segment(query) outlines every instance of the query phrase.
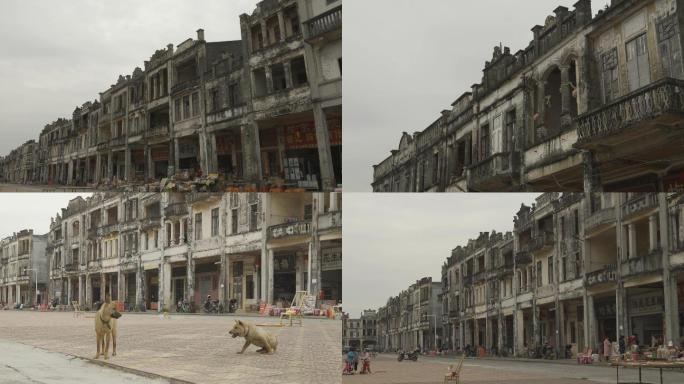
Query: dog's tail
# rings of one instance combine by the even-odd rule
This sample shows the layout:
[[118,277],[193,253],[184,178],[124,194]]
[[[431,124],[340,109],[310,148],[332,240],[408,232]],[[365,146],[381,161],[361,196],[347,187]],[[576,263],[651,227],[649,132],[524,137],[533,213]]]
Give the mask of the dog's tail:
[[277,349],[278,341],[278,338],[275,336],[273,336],[273,343],[272,348],[274,353]]

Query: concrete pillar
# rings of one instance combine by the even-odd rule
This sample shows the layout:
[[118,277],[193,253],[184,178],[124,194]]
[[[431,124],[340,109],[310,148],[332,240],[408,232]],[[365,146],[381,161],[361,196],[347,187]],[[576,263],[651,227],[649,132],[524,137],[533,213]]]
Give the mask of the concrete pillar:
[[207,139],[207,165],[208,163],[207,173],[218,173],[218,155],[216,149],[216,135],[213,133],[208,133],[206,137]]
[[179,150],[179,139],[177,138],[173,138],[173,149],[174,147],[173,154],[173,165],[174,169],[173,174],[178,173],[178,172],[180,168],[179,161],[180,161],[179,156],[180,155]]
[[[585,295],[584,302],[585,302],[584,309],[584,339],[586,344],[583,348],[593,348],[598,346],[599,338],[598,332],[596,326],[597,324],[595,311],[594,300],[593,296],[589,295]],[[602,338],[606,335],[601,335]]]
[[571,114],[571,106],[572,98],[571,94],[570,73],[570,65],[564,65],[560,67],[561,73],[561,87],[560,91],[561,93],[561,97],[562,115]]
[[636,231],[636,226],[632,223],[628,225],[628,255],[629,259],[632,259],[637,257]]
[[125,274],[124,272],[123,274],[121,270],[117,270],[117,293],[116,300],[123,302],[124,302],[126,297],[127,297],[125,290],[126,290],[125,279]]
[[78,278],[78,291],[79,295],[78,299],[80,307],[84,307],[86,303],[85,296],[85,276],[81,274]]
[[86,307],[93,309],[92,308],[92,282],[90,274],[86,274],[85,279],[85,288],[86,292],[85,293]]
[[23,302],[21,298],[21,286],[18,284],[15,285],[16,289],[16,301],[20,303],[24,303]]
[[670,261],[670,250],[668,233],[671,233],[668,229],[668,204],[666,194],[662,193],[657,195],[659,207],[659,214],[661,234],[660,245],[662,252],[663,278],[665,317],[664,342],[672,341],[676,346],[680,340],[680,328],[679,317],[680,317],[677,288],[677,277],[672,275],[672,269]]
[[268,282],[267,289],[267,297],[268,303],[274,304],[273,290],[274,282],[274,270],[273,266],[274,260],[274,252],[272,249],[268,249],[268,267],[267,278]]
[[271,94],[274,92],[273,79],[272,71],[270,66],[268,66],[264,68],[265,70],[267,94]]
[[139,310],[143,304],[144,296],[143,297],[144,276],[144,272],[141,265],[136,270],[136,281],[135,308],[133,308],[137,311]]
[[218,298],[219,302],[223,304],[224,308],[228,309],[227,301],[228,293],[228,275],[227,277],[228,269],[228,262],[227,257],[224,253],[221,256],[219,268],[219,283]]
[[595,159],[595,155],[590,151],[583,151],[582,154],[583,169],[584,187],[585,192],[602,192],[602,183],[601,178],[600,169]]
[[145,170],[144,168],[146,182],[148,182],[154,179],[154,164],[152,160],[151,152],[151,148],[148,144],[147,146],[146,144],[144,152],[145,160]]
[[171,264],[165,261],[161,261],[159,268],[159,282],[158,289],[159,287],[158,297],[160,301],[158,308],[158,312],[171,311],[172,304],[171,293]]
[[124,177],[126,181],[131,182],[132,180],[132,167],[131,150],[129,146],[127,145],[125,149],[124,154],[125,159],[124,160],[124,169],[125,167]]
[[110,150],[107,154],[107,177],[110,181],[112,179],[113,175],[113,152]]
[[[195,292],[194,291],[195,263],[193,259],[192,260],[192,255],[189,251],[187,258],[187,268],[186,291],[186,300],[191,303],[195,304],[194,301]],[[197,305],[202,304],[200,303],[196,303]]]
[[268,303],[268,298],[267,294],[268,290],[268,264],[269,256],[270,252],[262,245],[259,273],[260,273],[260,290],[258,298],[259,301]]
[[283,62],[283,66],[285,74],[286,88],[291,89],[289,88],[293,88],[293,81],[292,76],[290,63],[288,62]]
[[285,27],[283,12],[281,9],[277,14],[279,26],[280,34],[280,41],[284,41],[285,39],[286,32]]
[[658,215],[654,214],[649,216],[649,249],[651,252],[659,248],[657,236],[658,222],[657,223]]
[[504,321],[505,319],[503,314],[504,313],[499,310],[499,314],[497,317],[497,326],[498,328],[496,344],[497,342],[497,350],[498,350],[500,354],[501,352],[505,347],[504,346],[504,337],[506,330],[505,331]]
[[561,352],[564,352],[566,343],[565,330],[565,306],[563,302],[559,302],[556,307],[557,316],[556,335],[556,350],[559,356]]
[[107,294],[106,287],[106,274],[104,273],[100,273],[100,300],[102,303],[105,299],[105,295]]
[[627,324],[625,321],[626,313],[626,309],[624,303],[626,302],[625,297],[625,289],[621,281],[617,282],[616,297],[616,335],[610,335],[611,337],[615,337],[616,342],[620,336],[621,337],[625,335],[625,328]]
[[67,304],[70,305],[71,305],[73,299],[72,296],[72,280],[71,278],[67,278]]
[[262,177],[262,172],[260,148],[259,128],[256,122],[254,122],[241,126],[241,135],[243,155],[243,175],[246,180],[250,182],[257,183],[261,181]]
[[329,135],[326,116],[319,103],[316,103],[313,108],[316,131],[317,144],[321,174],[321,190],[330,191],[334,190],[336,186],[336,182],[333,167]]
[[533,303],[532,311],[533,313],[533,334],[534,346],[536,347],[541,346],[541,340],[540,336],[539,324],[540,310],[536,303]]

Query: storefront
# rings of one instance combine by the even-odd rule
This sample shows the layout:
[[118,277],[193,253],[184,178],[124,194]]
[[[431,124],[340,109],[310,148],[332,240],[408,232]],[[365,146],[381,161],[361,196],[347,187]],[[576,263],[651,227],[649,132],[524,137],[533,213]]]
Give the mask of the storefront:
[[146,308],[148,310],[158,310],[159,273],[159,269],[152,269],[145,272],[146,287],[147,287],[145,294]]
[[213,259],[211,262],[206,262],[202,264],[195,264],[195,291],[194,304],[196,309],[202,308],[208,295],[211,295],[212,300],[218,300],[219,269],[219,267]]
[[126,296],[124,299],[124,307],[128,309],[129,308],[133,308],[135,303],[136,297],[136,273],[125,273],[126,291]]
[[605,297],[600,299],[595,299],[595,310],[598,328],[598,336],[594,339],[601,341],[606,337],[609,337],[611,341],[615,341],[617,337],[616,328],[616,316],[615,297]]
[[315,124],[311,122],[302,123],[285,126],[284,132],[285,138],[285,154],[283,167],[285,179],[290,182],[297,182],[299,187],[319,189],[320,166],[318,152],[318,147]]
[[230,285],[230,293],[229,298],[236,300],[236,308],[244,310],[256,305],[256,283],[257,267],[253,257],[241,258],[237,260],[231,260],[230,269],[230,274],[231,278]]
[[[662,284],[658,284],[655,286],[632,288],[627,290],[628,297],[627,302],[628,316],[630,324],[630,335],[636,335],[637,339],[639,345],[650,345],[652,339],[658,340],[662,340],[664,327],[664,302]],[[661,287],[656,286],[661,285]]]
[[277,253],[274,255],[273,266],[273,299],[276,304],[280,302],[283,306],[290,305],[296,291],[296,255],[293,251],[287,253]]
[[177,267],[172,267],[171,272],[171,297],[172,301],[171,306],[175,312],[177,309],[177,304],[185,298],[186,283],[187,275],[187,268],[184,266],[179,266]]
[[342,247],[325,248],[321,250],[321,286],[322,294],[320,298],[324,300],[334,301],[336,303],[342,301]]

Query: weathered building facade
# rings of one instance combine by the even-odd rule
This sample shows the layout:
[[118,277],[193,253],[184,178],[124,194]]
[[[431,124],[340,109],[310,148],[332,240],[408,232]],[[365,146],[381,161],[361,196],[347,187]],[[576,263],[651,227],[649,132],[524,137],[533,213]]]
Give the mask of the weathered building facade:
[[[596,350],[606,336],[616,343],[618,335],[636,335],[641,344],[650,344],[652,336],[679,344],[684,334],[684,197],[680,194],[626,193],[547,193],[538,197],[533,207],[522,206],[514,217],[514,231],[507,233],[484,233],[464,246],[456,247],[442,267],[441,305],[442,309],[442,348],[452,350],[481,346],[490,354],[527,357],[547,341],[561,357],[569,344],[573,353],[589,348]],[[378,310],[378,338],[385,349],[399,349],[395,335],[402,326],[403,300],[400,295]]]
[[442,287],[440,282],[433,282],[431,277],[426,277],[417,281],[397,296],[389,298],[387,304],[377,310],[377,345],[380,350],[387,351],[395,351],[399,350],[410,351],[417,349],[424,351],[433,350],[440,345],[442,309],[439,298],[442,293]]
[[176,303],[184,299],[197,310],[209,294],[227,307],[232,298],[240,311],[257,311],[260,304],[289,305],[296,291],[306,291],[318,298],[320,303],[334,304],[341,300],[341,195],[337,193],[305,193],[283,194],[237,193],[224,194],[134,193],[130,194],[96,194],[89,199],[76,198],[53,219],[47,248],[50,261],[50,296],[64,304],[76,301],[88,309],[107,294],[125,303],[126,310],[176,310]]
[[508,47],[495,47],[492,59],[485,64],[482,80],[455,101],[450,111],[443,112],[439,119],[425,130],[414,134],[403,133],[398,150],[374,167],[373,191],[381,192],[548,191],[680,191],[683,183],[684,160],[682,156],[684,99],[682,95],[683,66],[682,59],[681,2],[673,0],[613,0],[610,5],[592,17],[591,0],[581,0],[576,3],[573,10],[560,6],[543,23],[532,28],[533,39],[527,47],[513,54]]
[[374,350],[377,343],[377,312],[374,310],[364,310],[359,318],[350,318],[347,314],[343,317],[342,328],[342,343],[344,348],[353,348],[359,351],[365,349]]
[[46,254],[47,235],[35,235],[32,230],[23,230],[0,240],[0,302],[9,305],[23,304],[27,306],[34,306],[47,303],[48,261]]
[[144,64],[144,69],[136,68],[131,75],[121,76],[93,102],[87,102],[75,109],[70,119],[60,119],[46,126],[38,139],[37,157],[28,172],[23,170],[17,150],[0,161],[1,176],[6,182],[75,185],[90,185],[103,189],[125,185],[137,186],[159,181],[165,178],[201,179],[214,174],[228,185],[247,186],[251,189],[271,187],[329,191],[341,186],[341,108],[341,0],[262,0],[252,15],[240,15],[242,39],[234,41],[208,42],[202,29],[197,30],[197,37],[156,51]]

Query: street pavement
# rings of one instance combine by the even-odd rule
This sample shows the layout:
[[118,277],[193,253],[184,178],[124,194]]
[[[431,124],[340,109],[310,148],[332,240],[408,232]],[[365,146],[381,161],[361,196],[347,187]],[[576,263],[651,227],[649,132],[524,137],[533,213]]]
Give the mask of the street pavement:
[[[111,357],[106,363],[172,378],[198,383],[262,383],[266,384],[315,383],[332,383],[340,381],[339,361],[341,350],[341,322],[336,320],[305,319],[303,327],[275,327],[279,319],[258,317],[242,317],[241,319],[270,326],[263,328],[279,337],[278,351],[272,355],[263,355],[256,353],[256,347],[252,346],[242,355],[237,354],[245,341],[241,338],[232,339],[228,333],[237,317],[229,316],[172,315],[168,318],[152,314],[124,313],[118,324],[117,356]],[[47,350],[92,359],[96,352],[94,328],[94,313],[88,313],[78,318],[67,312],[0,311],[0,339],[38,347]]]
[[[616,383],[616,369],[608,366],[568,364],[567,362],[539,361],[520,361],[489,359],[465,359],[460,383],[476,383],[480,384],[501,383],[539,384],[546,383],[560,384],[593,383]],[[450,364],[456,364],[458,357],[440,358],[420,357],[418,362],[398,362],[395,355],[384,354],[377,357],[371,363],[372,375],[363,375],[357,374],[343,377],[342,384],[374,384],[378,383],[407,384],[441,384]],[[620,372],[619,383],[638,383],[638,370],[622,368]],[[684,384],[684,373],[668,371],[663,373],[663,384]],[[642,370],[642,379],[644,383],[661,383],[658,370]]]
[[81,383],[116,384],[120,383],[139,384],[160,384],[169,383],[169,380],[143,377],[113,369],[92,364],[82,359],[54,352],[49,352],[33,347],[20,344],[0,341],[0,384],[35,383]]

